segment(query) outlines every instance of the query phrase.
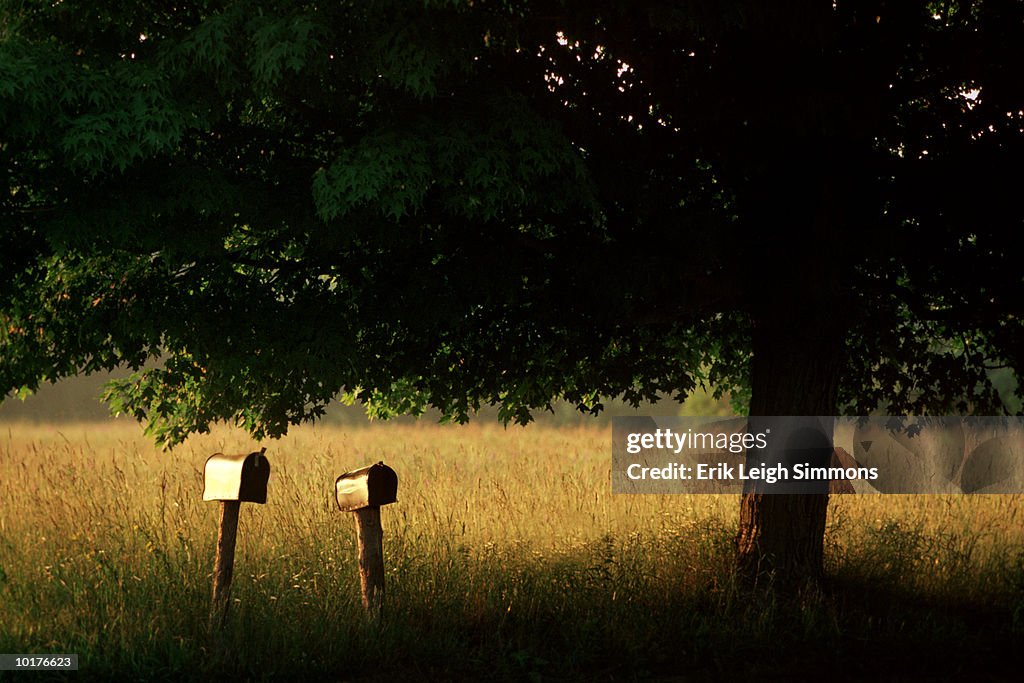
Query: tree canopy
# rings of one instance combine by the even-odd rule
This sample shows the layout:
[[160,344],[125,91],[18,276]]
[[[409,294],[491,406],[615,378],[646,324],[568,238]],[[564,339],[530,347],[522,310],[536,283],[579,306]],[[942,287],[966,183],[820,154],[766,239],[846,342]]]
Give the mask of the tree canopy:
[[[0,391],[30,390],[47,380],[121,366],[139,371],[110,389],[112,406],[146,421],[157,440],[172,444],[222,418],[261,438],[283,434],[290,424],[317,417],[340,394],[365,401],[380,415],[436,408],[461,421],[482,404],[500,405],[502,417],[522,422],[560,397],[597,411],[604,396],[640,400],[687,393],[698,383],[754,393],[752,411],[784,414],[863,413],[883,405],[893,412],[1004,410],[985,372],[995,365],[1024,370],[1022,221],[1012,169],[1022,160],[1024,4],[1017,2],[490,2],[483,0],[327,4],[295,1],[127,3],[63,1],[5,3],[0,25],[0,162],[6,188],[0,198]],[[780,377],[820,363],[829,379],[816,402],[800,402]],[[783,353],[758,352],[764,336]]]

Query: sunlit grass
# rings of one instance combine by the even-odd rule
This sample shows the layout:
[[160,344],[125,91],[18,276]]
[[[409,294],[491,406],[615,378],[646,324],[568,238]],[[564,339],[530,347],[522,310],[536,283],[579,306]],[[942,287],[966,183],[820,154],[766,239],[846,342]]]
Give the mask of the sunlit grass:
[[[1024,592],[1020,496],[835,496],[831,506],[826,561],[836,589],[792,605],[738,591],[731,573],[738,500],[735,496],[613,496],[610,492],[610,431],[604,428],[390,425],[353,429],[305,428],[267,446],[272,472],[267,505],[242,505],[230,620],[224,633],[209,633],[207,620],[218,504],[201,501],[203,463],[212,452],[246,452],[256,447],[239,432],[224,430],[195,438],[168,454],[146,443],[133,423],[104,426],[4,425],[0,436],[0,652],[79,652],[83,675],[130,671],[143,678],[200,678],[240,671],[247,678],[288,678],[300,672],[332,671],[336,678],[475,676],[487,671],[498,677],[578,676],[625,670],[640,676],[678,666],[714,667],[725,643],[768,658],[802,637],[833,645],[849,637],[963,638],[969,626],[946,607],[968,604],[986,614],[983,627],[1019,634]],[[382,459],[400,473],[399,501],[383,510],[387,575],[386,619],[374,627],[361,617],[352,515],[336,511],[331,496],[336,475]]]

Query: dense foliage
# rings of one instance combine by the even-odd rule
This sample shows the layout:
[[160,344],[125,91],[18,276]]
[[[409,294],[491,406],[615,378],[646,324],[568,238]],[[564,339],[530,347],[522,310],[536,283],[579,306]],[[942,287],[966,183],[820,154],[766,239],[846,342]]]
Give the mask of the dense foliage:
[[322,4],[296,1],[125,3],[5,2],[0,24],[0,348],[0,391],[33,390],[40,382],[124,365],[139,371],[110,389],[112,406],[148,422],[157,440],[173,443],[221,418],[239,423],[259,439],[316,416],[340,394],[366,401],[379,416],[434,406],[460,421],[486,402],[519,422],[560,396],[593,411],[607,395],[633,400],[685,394],[701,381],[738,392],[748,385],[752,330],[771,318],[796,325],[807,308],[841,318],[845,349],[840,399],[849,411],[1002,410],[985,372],[996,364],[1022,371],[1022,216],[1008,169],[1020,164],[1024,115],[1022,2],[981,2],[627,3],[443,1]]

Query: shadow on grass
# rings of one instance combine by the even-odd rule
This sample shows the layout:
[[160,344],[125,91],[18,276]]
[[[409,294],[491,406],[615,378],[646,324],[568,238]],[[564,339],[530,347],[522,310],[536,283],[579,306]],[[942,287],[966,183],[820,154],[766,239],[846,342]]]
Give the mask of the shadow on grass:
[[66,627],[36,626],[36,634],[0,635],[0,650],[31,638],[51,651],[79,652],[83,664],[73,680],[223,681],[644,681],[812,680],[817,681],[1019,681],[1024,630],[1024,566],[1012,558],[999,565],[955,563],[953,553],[942,554],[942,563],[962,570],[926,574],[936,559],[912,529],[888,527],[838,555],[824,586],[791,594],[769,589],[743,589],[732,571],[732,528],[718,520],[700,520],[665,531],[605,536],[542,553],[525,544],[444,547],[394,544],[384,621],[372,625],[361,615],[354,559],[340,558],[312,582],[291,567],[316,565],[312,557],[268,560],[251,576],[237,575],[232,608],[223,632],[207,630],[208,576],[183,590],[169,589],[174,573],[151,580],[105,581],[108,593],[56,595],[58,583],[1,589],[9,605],[38,616],[53,613],[51,599],[74,609]]

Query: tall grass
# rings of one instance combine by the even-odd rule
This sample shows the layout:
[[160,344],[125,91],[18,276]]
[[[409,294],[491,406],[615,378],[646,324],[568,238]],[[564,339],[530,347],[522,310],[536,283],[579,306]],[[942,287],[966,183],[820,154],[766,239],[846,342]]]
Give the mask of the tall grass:
[[[1024,630],[1021,498],[1016,496],[836,496],[831,504],[827,542],[830,587],[793,601],[743,591],[732,580],[732,544],[739,504],[735,496],[613,496],[610,492],[610,430],[418,425],[300,429],[267,449],[272,471],[267,505],[242,505],[230,616],[224,631],[209,630],[208,615],[218,505],[201,501],[203,463],[212,452],[247,452],[255,445],[229,429],[194,438],[172,453],[160,453],[124,423],[105,426],[6,425],[0,444],[0,652],[79,652],[82,679],[123,675],[149,680],[285,679],[311,675],[324,680],[601,678],[619,680],[680,673],[712,678],[729,671],[772,673],[785,670],[796,652],[809,667],[835,656],[858,662],[855,644],[883,649],[892,662],[954,647],[983,663],[989,649],[1017,641]],[[400,474],[399,501],[383,510],[387,580],[386,615],[377,626],[362,618],[352,517],[333,508],[332,483],[340,472],[383,459]]]

